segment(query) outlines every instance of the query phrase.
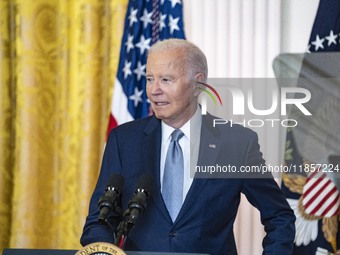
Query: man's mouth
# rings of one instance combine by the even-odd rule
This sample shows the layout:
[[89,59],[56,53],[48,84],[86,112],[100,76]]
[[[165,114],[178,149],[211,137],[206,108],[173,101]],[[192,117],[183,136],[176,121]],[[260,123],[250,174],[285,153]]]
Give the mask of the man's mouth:
[[167,102],[155,102],[155,105],[158,106],[164,106],[170,104]]

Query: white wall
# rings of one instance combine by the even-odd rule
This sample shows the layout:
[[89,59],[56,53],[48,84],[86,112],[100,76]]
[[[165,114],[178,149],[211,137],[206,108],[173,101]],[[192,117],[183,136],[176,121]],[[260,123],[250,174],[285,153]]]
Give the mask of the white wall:
[[[207,55],[209,66],[209,77],[219,78],[232,77],[247,78],[264,77],[274,77],[272,66],[273,59],[281,53],[302,53],[306,49],[319,0],[183,0],[186,38],[199,46]],[[251,207],[243,196],[242,201],[235,225],[235,235],[240,255],[254,255],[263,253],[261,245],[264,232],[259,217],[258,211]],[[282,162],[285,131],[282,127],[275,129],[264,129],[258,132],[261,149],[267,162],[279,164]],[[273,147],[273,140],[277,141]]]
[[296,53],[300,53],[306,50],[313,23],[316,13],[319,1],[320,0],[281,0],[282,7],[281,30],[281,52]]

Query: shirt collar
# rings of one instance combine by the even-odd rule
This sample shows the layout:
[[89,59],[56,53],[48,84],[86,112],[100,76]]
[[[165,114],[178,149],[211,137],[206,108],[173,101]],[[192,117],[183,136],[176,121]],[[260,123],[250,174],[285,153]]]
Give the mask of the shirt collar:
[[[195,141],[199,138],[201,126],[202,121],[201,108],[198,106],[196,111],[189,121],[188,121],[179,129],[182,131],[189,141],[191,140],[190,138]],[[162,143],[163,143],[169,139],[172,133],[175,129],[162,121]]]

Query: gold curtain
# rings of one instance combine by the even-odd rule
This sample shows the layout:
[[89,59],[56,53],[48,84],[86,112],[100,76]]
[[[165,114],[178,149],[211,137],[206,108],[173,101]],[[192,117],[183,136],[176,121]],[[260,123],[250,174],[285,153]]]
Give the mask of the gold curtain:
[[19,248],[45,248],[76,249],[80,247],[79,240],[87,212],[89,200],[97,177],[105,141],[111,102],[112,87],[117,66],[127,0],[0,0],[0,127],[0,253],[4,247]]

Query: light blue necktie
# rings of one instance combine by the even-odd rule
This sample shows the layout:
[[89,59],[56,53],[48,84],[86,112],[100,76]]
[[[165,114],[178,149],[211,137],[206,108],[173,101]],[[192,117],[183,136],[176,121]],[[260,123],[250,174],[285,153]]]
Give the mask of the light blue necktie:
[[182,131],[177,128],[171,135],[171,142],[170,142],[166,157],[164,169],[163,184],[163,188],[162,192],[163,198],[173,222],[174,222],[179,212],[182,205],[183,193],[183,186],[184,164],[183,155],[182,150],[179,144],[179,141],[184,135]]

